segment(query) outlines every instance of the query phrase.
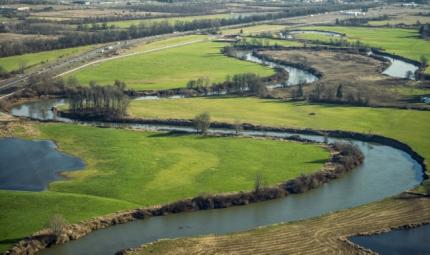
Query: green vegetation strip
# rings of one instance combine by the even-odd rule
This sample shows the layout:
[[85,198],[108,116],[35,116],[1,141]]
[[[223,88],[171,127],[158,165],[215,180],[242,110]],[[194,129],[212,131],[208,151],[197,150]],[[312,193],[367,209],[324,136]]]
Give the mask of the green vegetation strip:
[[194,98],[192,99],[178,99],[138,101],[132,101],[129,112],[136,117],[155,118],[192,118],[196,114],[202,112],[208,112],[214,120],[233,123],[237,121],[272,126],[277,126],[334,130],[343,130],[379,134],[397,139],[410,145],[426,158],[430,160],[430,111],[402,110],[383,108],[356,107],[332,105],[315,105],[302,102],[298,103],[287,102],[280,100],[269,100],[253,98]]
[[166,133],[142,132],[113,129],[108,129],[62,124],[32,124],[40,133],[30,138],[54,140],[62,151],[82,158],[86,164],[86,170],[66,173],[69,179],[55,182],[50,185],[49,191],[35,192],[0,191],[0,202],[2,206],[0,213],[0,250],[4,250],[15,241],[44,227],[50,216],[56,213],[62,214],[69,222],[73,222],[121,210],[165,203],[196,196],[203,193],[218,193],[253,189],[256,175],[261,173],[265,184],[272,185],[319,169],[329,157],[329,152],[318,146],[290,142],[245,138],[221,137],[204,137],[192,135],[173,135]]
[[[327,30],[346,34],[349,40],[355,41],[358,40],[373,47],[379,47],[385,49],[387,52],[396,54],[408,58],[419,61],[422,55],[430,59],[430,41],[422,39],[420,37],[417,30],[411,29],[387,28],[354,27],[328,26],[312,26],[303,28],[305,30]],[[430,69],[428,67],[425,72],[430,73]]]
[[226,45],[225,43],[205,42],[201,42],[183,46],[166,49],[159,51],[136,55],[109,61],[88,67],[77,72],[71,75],[76,76],[81,83],[86,84],[93,80],[103,84],[111,84],[116,80],[121,80],[126,82],[129,88],[138,90],[149,89],[163,89],[185,87],[187,82],[192,79],[196,79],[200,77],[207,77],[213,82],[219,82],[225,80],[226,76],[241,73],[251,72],[264,76],[268,76],[274,73],[273,69],[256,64],[224,56],[220,53],[220,49]]
[[45,51],[36,53],[32,53],[15,56],[7,57],[0,58],[0,65],[4,67],[8,71],[18,70],[22,64],[27,67],[36,65],[48,62],[52,62],[58,59],[71,56],[80,54],[90,50],[91,49],[97,47],[93,45],[85,46],[63,49],[59,50]]

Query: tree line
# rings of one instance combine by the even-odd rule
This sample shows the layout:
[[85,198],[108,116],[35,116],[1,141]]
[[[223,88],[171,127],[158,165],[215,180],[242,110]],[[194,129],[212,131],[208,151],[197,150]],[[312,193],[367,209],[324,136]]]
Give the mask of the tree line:
[[129,102],[129,98],[124,92],[125,88],[125,84],[117,81],[114,85],[102,86],[92,84],[88,87],[82,87],[75,89],[68,90],[69,106],[71,112],[77,114],[86,114],[96,117],[117,118],[126,115]]
[[430,37],[430,24],[424,24],[420,26],[419,31],[420,36],[425,39],[429,39]]
[[343,9],[353,5],[328,5],[326,6],[319,6],[319,8],[311,7],[290,10],[290,8],[282,12],[248,16],[235,19],[206,19],[194,20],[190,22],[177,22],[174,24],[170,24],[166,21],[162,22],[149,23],[142,23],[138,25],[133,25],[125,30],[108,29],[99,31],[89,32],[78,31],[68,32],[57,39],[48,39],[30,40],[0,43],[0,57],[12,56],[27,53],[74,47],[78,46],[138,38],[171,33],[176,32],[182,32],[200,29],[211,29],[223,26],[255,22],[259,21],[277,19],[295,16],[305,15],[327,11],[331,11]]
[[190,80],[187,84],[187,88],[196,90],[201,92],[207,95],[213,95],[230,94],[234,93],[239,94],[245,94],[243,93],[252,94],[261,97],[265,97],[268,93],[266,81],[267,78],[263,78],[253,73],[245,73],[241,74],[236,74],[232,76],[227,76],[225,81],[217,83],[211,83],[207,77],[201,77],[196,80]]

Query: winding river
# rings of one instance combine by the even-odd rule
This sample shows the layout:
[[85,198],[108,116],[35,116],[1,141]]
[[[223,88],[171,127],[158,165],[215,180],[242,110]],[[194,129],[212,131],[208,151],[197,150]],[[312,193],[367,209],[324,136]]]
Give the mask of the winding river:
[[286,65],[282,65],[277,63],[261,59],[255,56],[251,52],[247,52],[242,54],[245,60],[248,61],[268,66],[272,68],[281,68],[287,71],[289,75],[286,83],[282,83],[274,84],[269,86],[270,88],[274,88],[290,86],[301,84],[311,83],[318,80],[318,77],[307,71],[301,69]]
[[[419,184],[423,180],[422,167],[406,153],[395,148],[383,145],[353,140],[351,142],[357,145],[363,151],[365,158],[363,165],[339,179],[326,184],[321,187],[302,194],[288,196],[280,199],[243,206],[222,209],[175,214],[159,217],[153,217],[95,231],[81,239],[43,250],[37,254],[60,254],[64,255],[73,254],[113,254],[119,250],[137,246],[163,238],[170,238],[194,236],[209,234],[222,234],[246,230],[266,225],[315,217],[320,215],[377,201],[398,194]],[[131,127],[140,129],[193,131],[193,129],[185,127],[154,125],[99,123],[85,123],[89,124],[101,124],[114,127]],[[59,102],[52,100],[43,104],[33,103],[25,105],[35,118],[43,119],[42,113]],[[244,131],[244,135],[283,137],[292,135],[288,133],[256,131]],[[321,142],[324,138],[320,136],[300,135],[305,138]],[[219,129],[211,129],[210,132],[233,133],[235,130]],[[12,109],[12,113],[19,113],[23,114],[22,108]],[[348,140],[329,138],[329,142]],[[36,112],[41,112],[40,116]],[[391,179],[388,183],[387,178]]]
[[[380,200],[395,195],[412,188],[421,183],[423,179],[422,167],[406,153],[393,147],[355,140],[329,138],[329,142],[341,141],[354,143],[363,151],[365,158],[363,165],[339,179],[326,184],[319,188],[302,194],[288,196],[280,199],[231,208],[175,214],[159,217],[153,217],[95,231],[81,239],[46,249],[37,254],[51,254],[60,255],[77,254],[112,254],[122,249],[139,246],[163,238],[172,238],[194,236],[210,234],[223,234],[246,230],[277,223],[311,218],[324,214],[357,206]],[[46,120],[54,119],[59,121],[113,127],[128,127],[149,130],[169,130],[193,132],[193,128],[176,126],[89,122],[79,122],[54,116],[50,110],[54,106],[64,103],[64,100],[46,100],[21,105],[13,108],[10,112],[16,116],[30,117],[35,119]],[[312,82],[319,78],[305,71],[299,69],[261,60],[247,52],[246,60],[274,67],[283,68],[289,72],[290,76],[286,84],[276,84],[271,87],[280,87]],[[243,131],[244,135],[283,137],[292,135],[291,133],[255,131]],[[323,136],[299,135],[305,138],[320,142],[324,140]],[[234,133],[234,130],[222,129],[209,129],[214,133]],[[158,99],[156,97],[149,97],[140,100]]]

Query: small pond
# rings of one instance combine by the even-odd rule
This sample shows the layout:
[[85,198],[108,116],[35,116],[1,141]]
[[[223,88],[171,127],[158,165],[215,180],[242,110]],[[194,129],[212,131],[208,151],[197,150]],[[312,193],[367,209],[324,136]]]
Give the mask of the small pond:
[[46,140],[40,141],[31,141],[13,138],[0,139],[0,189],[32,191],[40,191],[45,190],[50,182],[61,179],[60,172],[81,169],[84,167],[84,163],[78,158],[67,155],[56,150],[56,145],[51,141]]

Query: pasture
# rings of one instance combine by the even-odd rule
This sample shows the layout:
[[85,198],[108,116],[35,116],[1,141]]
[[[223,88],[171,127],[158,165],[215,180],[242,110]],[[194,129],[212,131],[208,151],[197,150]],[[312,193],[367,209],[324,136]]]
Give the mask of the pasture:
[[4,67],[8,71],[18,70],[20,67],[20,65],[24,65],[27,67],[38,65],[44,63],[50,63],[54,62],[59,59],[69,57],[75,55],[81,54],[94,48],[98,46],[90,45],[89,46],[85,46],[48,51],[39,52],[35,53],[31,53],[20,55],[0,58],[0,65]]
[[[62,124],[29,124],[35,131],[26,138],[39,139],[52,139],[57,143],[60,150],[79,157],[85,161],[86,166],[84,170],[63,174],[69,179],[51,183],[48,191],[38,192],[0,191],[0,203],[7,206],[0,211],[0,249],[5,249],[15,241],[43,228],[52,214],[62,214],[70,223],[122,210],[160,204],[196,196],[203,193],[219,193],[253,189],[257,174],[261,174],[265,184],[272,185],[319,169],[329,157],[329,152],[318,146],[291,142],[246,138],[222,137],[206,137],[191,135],[108,129]],[[16,136],[23,130],[18,128]]]
[[[244,98],[239,97],[209,98],[175,99],[132,101],[129,112],[134,117],[166,119],[173,118],[188,119],[201,112],[208,112],[214,120],[233,123],[236,121],[273,126],[335,130],[345,130],[385,135],[407,143],[429,160],[430,156],[430,112],[426,111],[403,110],[384,108],[376,108],[321,104],[310,104],[303,102],[292,103],[280,100],[260,99],[250,97]],[[410,131],[413,126],[413,132]]]
[[[125,81],[128,87],[136,90],[155,89],[164,89],[185,87],[188,81],[202,77],[208,77],[211,82],[217,82],[224,81],[227,75],[231,75],[250,72],[263,76],[268,76],[274,73],[273,69],[256,64],[224,56],[220,53],[220,49],[228,44],[205,41],[156,51],[139,54],[113,60],[90,66],[71,74],[77,78],[83,84],[87,84],[93,80],[100,84],[111,84],[116,80],[120,80]],[[160,42],[154,42],[152,46],[157,45],[158,46]],[[167,46],[164,43],[162,47]]]

